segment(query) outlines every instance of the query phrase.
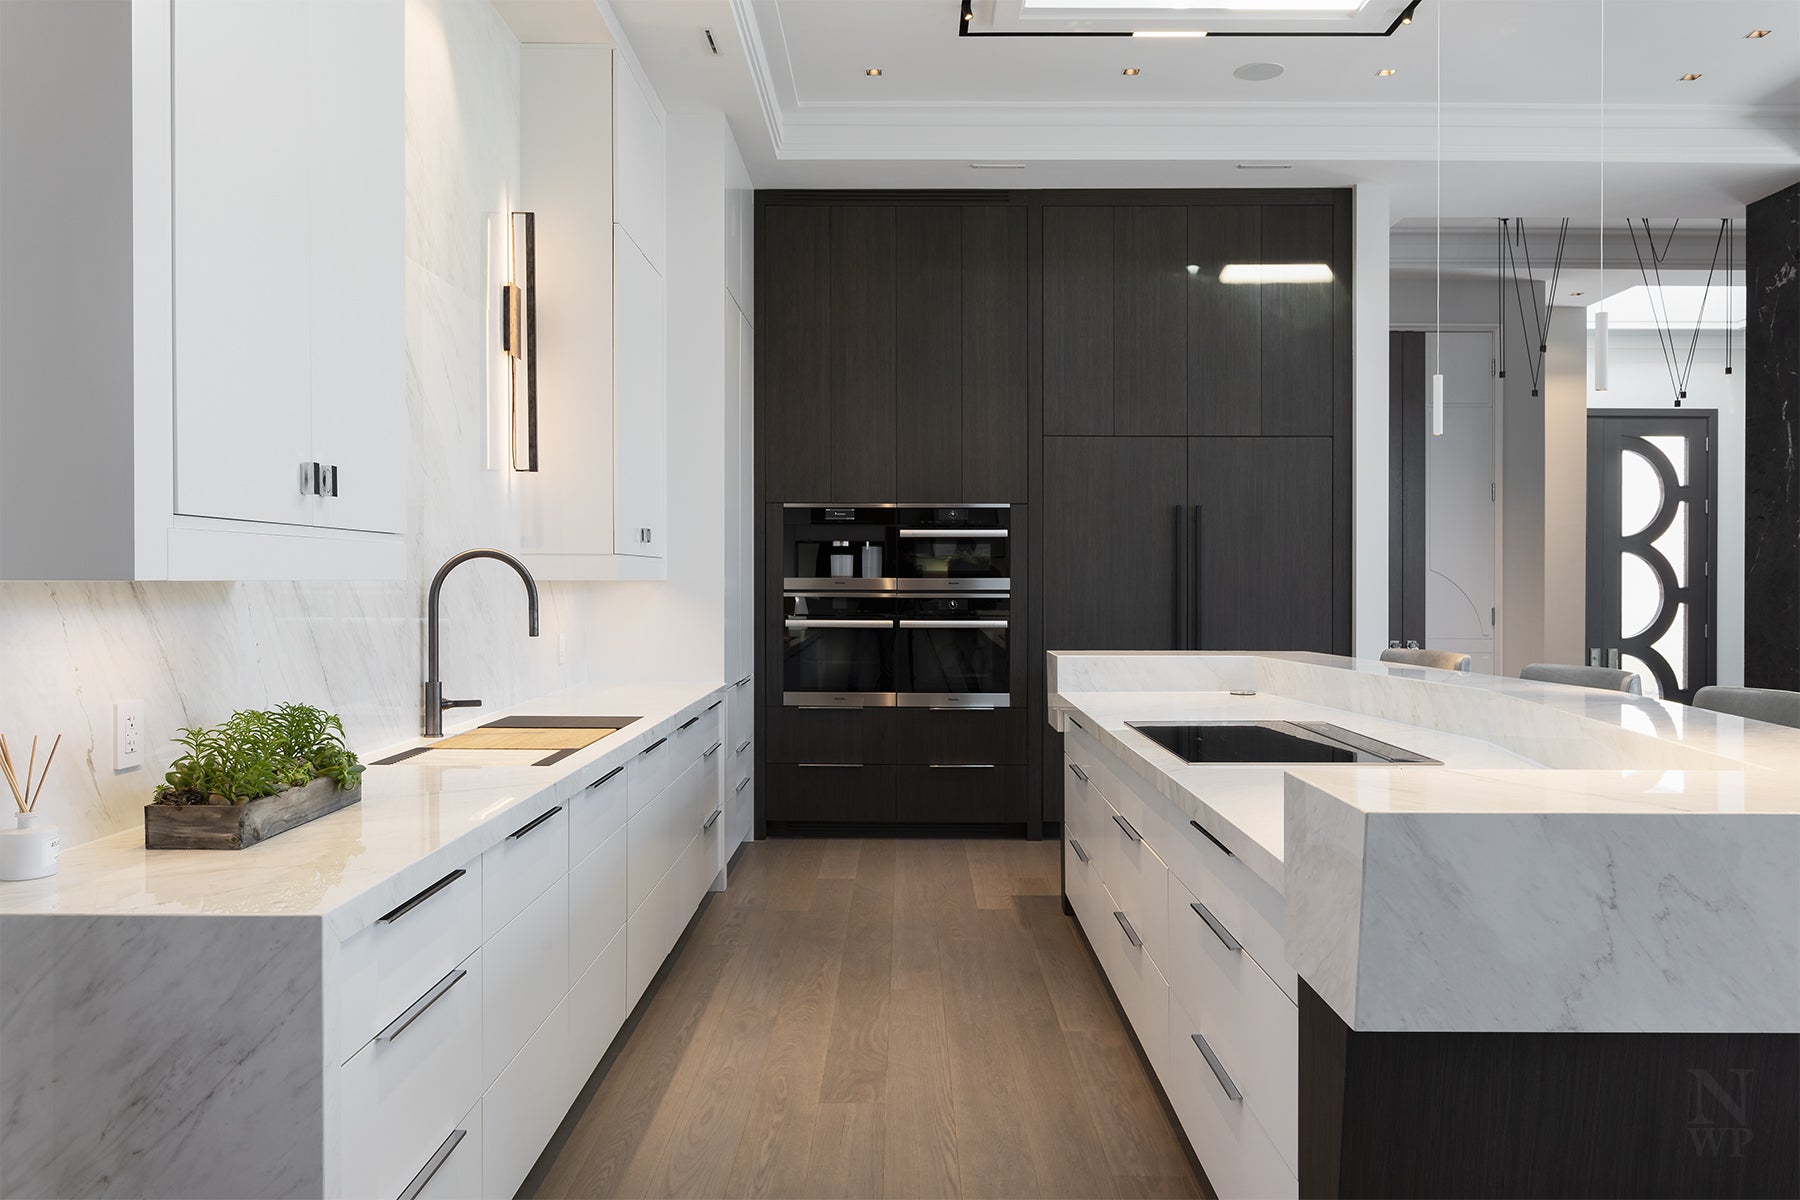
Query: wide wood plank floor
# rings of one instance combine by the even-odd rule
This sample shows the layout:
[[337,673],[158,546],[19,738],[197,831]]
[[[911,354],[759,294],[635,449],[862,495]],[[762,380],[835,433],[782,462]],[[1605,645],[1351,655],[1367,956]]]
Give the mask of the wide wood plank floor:
[[528,1181],[523,1194],[550,1197],[1188,1197],[1201,1192],[1087,953],[1058,902],[1057,841],[807,840],[759,841],[746,847],[731,871],[729,890],[712,897],[631,1030],[590,1085]]

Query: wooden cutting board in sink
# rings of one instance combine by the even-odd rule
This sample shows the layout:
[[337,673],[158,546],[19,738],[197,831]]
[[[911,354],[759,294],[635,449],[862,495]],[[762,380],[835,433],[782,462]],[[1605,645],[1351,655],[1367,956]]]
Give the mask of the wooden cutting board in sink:
[[499,750],[573,750],[582,749],[615,732],[616,728],[537,728],[525,727],[499,728],[483,727],[446,738],[433,744],[432,749]]

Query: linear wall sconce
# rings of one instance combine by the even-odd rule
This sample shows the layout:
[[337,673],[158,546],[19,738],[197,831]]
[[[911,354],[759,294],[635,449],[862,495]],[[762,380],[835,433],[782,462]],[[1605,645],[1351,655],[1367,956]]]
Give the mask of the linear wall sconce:
[[1272,284],[1327,283],[1335,279],[1331,267],[1325,263],[1288,263],[1284,264],[1227,264],[1220,270],[1219,281],[1224,284],[1244,284],[1255,285]]
[[509,281],[503,286],[503,316],[502,347],[510,361],[513,464],[515,471],[538,471],[535,304],[535,213],[514,211],[510,215]]

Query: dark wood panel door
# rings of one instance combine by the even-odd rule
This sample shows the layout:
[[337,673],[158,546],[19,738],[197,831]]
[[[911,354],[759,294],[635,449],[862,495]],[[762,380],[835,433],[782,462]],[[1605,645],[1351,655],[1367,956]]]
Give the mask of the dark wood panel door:
[[1045,438],[1043,559],[1040,569],[1046,650],[1170,649],[1179,647],[1181,609],[1177,596],[1177,524],[1187,507],[1187,439],[1143,437]]
[[1188,289],[1187,361],[1188,433],[1198,435],[1253,435],[1261,432],[1262,340],[1262,295],[1258,286],[1222,282],[1221,276],[1227,266],[1262,264],[1262,211],[1257,205],[1238,206],[1196,206],[1188,209],[1188,262],[1196,268]]
[[756,400],[760,496],[765,500],[798,501],[831,498],[832,371],[831,346],[831,210],[823,207],[769,205],[764,211],[758,266],[761,277],[756,359],[758,383]]
[[899,821],[932,824],[994,824],[1024,821],[1024,768],[1000,765],[912,766],[895,767],[896,816]]
[[1194,602],[1198,629],[1197,648],[1209,650],[1332,650],[1336,597],[1334,593],[1332,440],[1328,438],[1256,438],[1190,438],[1188,472],[1198,573]]
[[895,462],[897,490],[893,498],[905,502],[955,502],[968,498],[964,488],[962,439],[965,326],[963,306],[963,210],[953,206],[921,206],[896,209]]
[[895,437],[896,233],[895,210],[890,207],[844,206],[831,208],[830,293],[830,492],[825,496],[804,498],[856,503],[893,500],[895,493]]
[[[1344,280],[1334,279],[1318,282],[1272,282],[1253,287],[1261,299],[1261,434],[1268,435],[1332,436],[1338,355],[1335,346],[1337,297]],[[1330,205],[1267,205],[1262,209],[1262,260],[1264,267],[1326,264],[1336,270],[1335,241],[1336,209]]]
[[[951,499],[1021,503],[1027,499],[1027,307],[1028,288],[1026,211],[1020,207],[967,207],[962,210],[961,492],[945,494]],[[903,486],[902,499],[937,499],[945,497],[907,493]]]
[[892,823],[895,819],[895,768],[890,766],[820,765],[771,765],[765,773],[765,785],[758,791],[768,821],[843,823]]
[[1111,433],[1115,435],[1181,435],[1187,433],[1187,285],[1187,209],[1175,206],[1121,206],[1114,211],[1112,359],[1114,374]]
[[1101,206],[1048,206],[1043,209],[1042,293],[1044,430],[1047,435],[1107,435],[1113,432],[1113,269],[1114,209]]

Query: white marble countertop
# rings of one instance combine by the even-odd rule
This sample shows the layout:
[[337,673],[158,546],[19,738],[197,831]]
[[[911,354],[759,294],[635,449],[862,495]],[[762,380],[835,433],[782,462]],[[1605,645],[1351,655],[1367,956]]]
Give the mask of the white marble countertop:
[[[464,728],[516,714],[619,715],[642,719],[550,766],[499,765],[459,752],[442,752],[364,772],[362,801],[241,851],[146,850],[141,827],[62,851],[58,874],[40,880],[0,883],[0,916],[32,914],[270,916],[316,916],[344,937],[498,842],[514,829],[517,812],[561,802],[670,731],[681,716],[723,692],[724,684],[600,686],[571,689],[510,707],[482,710],[464,719]],[[379,758],[409,746],[389,747]]]
[[[1800,732],[1639,697],[1308,654],[1050,654],[1051,723],[1060,729],[1072,713],[1122,762],[1207,828],[1285,897],[1288,961],[1351,1026],[1358,1029],[1800,1031]],[[1324,720],[1441,760],[1443,765],[1245,767],[1189,765],[1124,726],[1130,720],[1238,718]]]

